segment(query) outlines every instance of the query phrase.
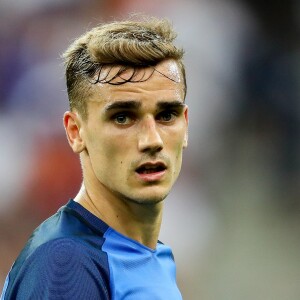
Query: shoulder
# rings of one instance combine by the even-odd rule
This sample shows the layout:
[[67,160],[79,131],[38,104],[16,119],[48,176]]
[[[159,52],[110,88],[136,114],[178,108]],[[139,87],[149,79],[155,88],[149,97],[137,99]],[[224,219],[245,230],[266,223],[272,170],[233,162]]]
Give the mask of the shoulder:
[[36,248],[18,268],[18,272],[14,277],[14,281],[11,285],[11,295],[13,299],[20,297],[22,299],[109,299],[109,279],[108,268],[104,252],[97,255],[95,249],[87,247],[88,246],[77,239],[64,237],[55,239],[47,242]]
[[49,269],[53,267],[58,268],[63,266],[66,271],[68,266],[81,264],[86,263],[93,260],[93,255],[94,253],[93,248],[89,248],[84,242],[79,239],[75,237],[61,237],[48,241],[39,246],[27,257],[26,261],[29,266],[32,267],[32,264],[41,264],[45,268]]
[[26,260],[19,271],[27,273],[36,270],[48,280],[48,276],[55,276],[58,280],[68,274],[70,280],[73,278],[77,280],[85,274],[88,273],[91,278],[95,277],[95,280],[99,275],[99,266],[102,266],[104,272],[106,268],[106,254],[101,251],[96,251],[96,249],[82,242],[80,239],[76,238],[63,237],[49,241],[46,243],[38,247]]
[[99,221],[98,222],[93,221],[93,217],[87,214],[87,212],[82,213],[78,208],[74,209],[71,203],[61,209],[54,215],[40,225],[33,233],[14,264],[8,276],[8,282],[5,292],[5,299],[89,299],[109,299],[109,269],[107,255],[102,249],[104,240],[103,233],[107,228]]
[[41,247],[50,251],[53,247],[62,247],[62,249],[68,249],[69,244],[76,243],[77,247],[74,249],[80,249],[80,245],[86,244],[88,246],[101,248],[104,241],[103,236],[103,232],[94,227],[81,215],[76,211],[66,206],[64,206],[55,214],[46,220],[35,229],[22,251],[21,255],[25,259],[35,252]]

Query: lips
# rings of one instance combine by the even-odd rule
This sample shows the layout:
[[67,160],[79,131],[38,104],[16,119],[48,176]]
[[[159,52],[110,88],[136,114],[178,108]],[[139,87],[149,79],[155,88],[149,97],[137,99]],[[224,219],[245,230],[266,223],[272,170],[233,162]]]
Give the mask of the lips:
[[166,170],[166,166],[162,163],[147,163],[140,166],[136,169],[136,172],[140,174],[149,174],[154,173],[161,172],[165,170]]
[[139,179],[145,182],[151,182],[158,181],[162,179],[165,173],[167,168],[165,164],[161,162],[157,162],[159,163],[145,163],[139,166],[136,170],[136,174],[138,175]]

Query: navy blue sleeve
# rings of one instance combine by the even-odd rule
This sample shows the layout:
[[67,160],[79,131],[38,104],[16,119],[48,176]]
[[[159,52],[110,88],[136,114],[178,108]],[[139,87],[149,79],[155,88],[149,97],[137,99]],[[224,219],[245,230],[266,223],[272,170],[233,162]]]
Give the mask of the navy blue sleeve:
[[106,269],[101,266],[99,256],[103,255],[103,260],[105,260],[103,252],[90,251],[85,245],[71,239],[63,238],[48,242],[37,248],[23,263],[13,281],[9,283],[4,299],[16,299],[25,300],[29,299],[54,300],[70,299],[75,300],[83,299],[96,300],[110,300],[109,289],[109,281]]

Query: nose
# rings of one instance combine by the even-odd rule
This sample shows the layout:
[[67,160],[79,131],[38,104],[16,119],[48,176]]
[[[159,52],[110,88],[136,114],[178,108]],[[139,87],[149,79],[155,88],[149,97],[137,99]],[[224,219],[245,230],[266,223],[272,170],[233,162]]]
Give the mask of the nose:
[[152,116],[148,116],[141,122],[141,126],[138,135],[138,145],[139,151],[144,152],[149,152],[150,154],[154,154],[157,152],[161,151],[163,148],[163,141],[157,127],[155,120]]

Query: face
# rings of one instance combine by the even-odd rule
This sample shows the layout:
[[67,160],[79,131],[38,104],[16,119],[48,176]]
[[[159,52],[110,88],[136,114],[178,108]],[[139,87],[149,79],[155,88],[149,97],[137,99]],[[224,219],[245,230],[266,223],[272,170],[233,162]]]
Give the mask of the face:
[[[122,199],[142,204],[159,202],[166,197],[179,174],[181,166],[183,149],[187,143],[187,107],[184,103],[184,88],[182,79],[176,61],[168,60],[157,65],[154,72],[150,68],[140,72],[153,72],[152,76],[144,82],[128,82],[122,85],[98,84],[94,87],[93,96],[88,101],[88,119],[81,122],[80,134],[84,144],[84,150],[86,154],[82,160],[83,168],[91,168],[84,176],[93,176],[97,183],[94,189],[104,190]],[[126,71],[121,77],[131,76]]]

